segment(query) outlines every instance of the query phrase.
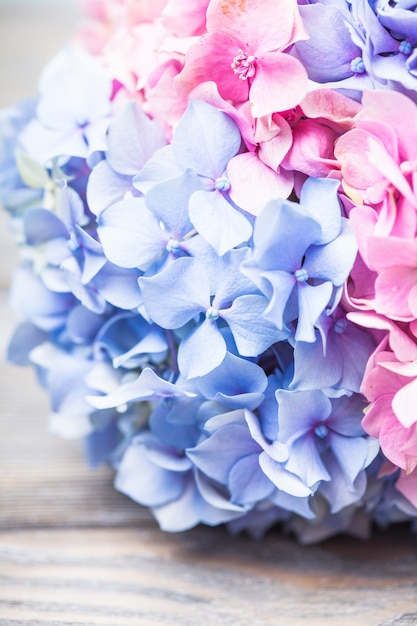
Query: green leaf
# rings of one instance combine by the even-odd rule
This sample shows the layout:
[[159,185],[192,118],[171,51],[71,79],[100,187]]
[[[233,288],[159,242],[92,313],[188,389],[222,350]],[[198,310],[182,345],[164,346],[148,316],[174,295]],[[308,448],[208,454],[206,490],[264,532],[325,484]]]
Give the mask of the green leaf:
[[23,153],[17,153],[16,158],[16,162],[21,178],[26,185],[31,188],[43,188],[49,184],[50,180],[47,170],[40,165],[34,159]]

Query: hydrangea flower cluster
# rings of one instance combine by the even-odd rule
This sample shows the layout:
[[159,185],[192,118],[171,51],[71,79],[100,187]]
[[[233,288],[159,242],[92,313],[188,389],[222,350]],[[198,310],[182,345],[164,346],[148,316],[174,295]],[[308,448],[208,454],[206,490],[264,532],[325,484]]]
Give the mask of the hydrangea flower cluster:
[[199,524],[227,524],[230,530],[260,536],[277,522],[307,544],[340,532],[366,537],[372,525],[417,519],[417,242],[417,11],[410,0],[298,0],[84,0],[86,19],[72,42],[55,57],[42,73],[38,97],[1,113],[0,194],[22,256],[11,286],[11,303],[23,319],[10,342],[9,357],[16,364],[33,364],[51,400],[50,429],[64,437],[83,437],[90,464],[110,463],[116,468],[115,487],[152,511],[164,531],[182,531]]

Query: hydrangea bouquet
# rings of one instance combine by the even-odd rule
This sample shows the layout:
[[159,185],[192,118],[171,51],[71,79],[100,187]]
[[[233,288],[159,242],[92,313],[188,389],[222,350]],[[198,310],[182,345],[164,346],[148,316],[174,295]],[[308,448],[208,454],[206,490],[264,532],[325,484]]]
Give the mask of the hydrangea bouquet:
[[10,341],[9,358],[17,364],[33,364],[51,399],[50,429],[64,437],[85,437],[87,458],[93,466],[108,461],[115,467],[115,487],[152,511],[164,531],[182,531],[199,524],[227,524],[232,532],[246,531],[258,537],[277,522],[307,543],[342,531],[365,537],[372,525],[417,519],[417,21],[416,0],[197,0],[84,0],[85,18],[72,42],[43,70],[37,100],[25,101],[1,114],[0,190],[22,256],[11,285],[11,303],[23,320]]

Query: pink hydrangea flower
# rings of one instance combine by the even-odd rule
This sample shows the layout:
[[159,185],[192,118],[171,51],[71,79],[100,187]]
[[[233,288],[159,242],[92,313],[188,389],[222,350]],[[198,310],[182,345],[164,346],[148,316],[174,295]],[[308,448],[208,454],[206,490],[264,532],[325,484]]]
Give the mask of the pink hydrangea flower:
[[281,165],[290,171],[296,171],[301,172],[308,176],[319,177],[335,176],[341,167],[334,154],[336,139],[354,126],[354,117],[360,109],[359,104],[341,94],[329,89],[322,89],[309,92],[291,116],[286,113],[293,130],[293,140],[292,145]]
[[207,12],[207,31],[187,53],[184,68],[177,80],[177,87],[187,94],[200,83],[207,81],[215,81],[221,96],[235,104],[250,100],[253,116],[258,117],[289,109],[297,104],[307,92],[307,74],[302,64],[284,52],[295,42],[308,37],[301,20],[295,0],[211,0]]
[[412,404],[408,406],[409,411],[404,412],[403,398],[411,393],[415,395],[417,372],[411,382],[409,376],[405,374],[408,364],[401,374],[398,370],[398,363],[394,354],[383,350],[379,348],[370,359],[364,378],[362,386],[362,391],[371,404],[362,421],[362,426],[369,435],[379,439],[381,448],[386,457],[397,466],[409,473],[417,467],[417,418],[416,411],[411,410]]

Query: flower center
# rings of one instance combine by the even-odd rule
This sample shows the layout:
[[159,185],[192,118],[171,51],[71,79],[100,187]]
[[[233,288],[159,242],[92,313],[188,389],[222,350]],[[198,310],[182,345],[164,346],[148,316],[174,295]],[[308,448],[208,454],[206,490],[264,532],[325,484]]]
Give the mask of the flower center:
[[417,170],[417,163],[414,161],[405,160],[407,161],[403,161],[400,165],[400,169],[401,171],[404,175],[408,175],[411,174]]
[[234,57],[231,66],[233,72],[237,75],[239,79],[244,80],[253,77],[256,71],[255,62],[257,58],[251,55],[247,55],[244,51],[240,49],[238,55]]
[[337,319],[333,326],[334,333],[335,332],[338,334],[342,334],[345,330],[347,326],[347,321],[344,319]]
[[365,72],[365,66],[362,58],[360,57],[356,57],[351,61],[351,65],[350,65],[352,72],[357,73],[355,74],[360,74]]
[[225,176],[220,176],[222,177],[218,177],[215,181],[215,189],[221,191],[228,191],[230,188],[230,183],[227,177]]
[[407,56],[408,56],[411,54],[412,50],[412,43],[406,40],[402,40],[399,46],[399,51],[403,54]]
[[303,268],[299,268],[301,269],[297,269],[294,273],[295,277],[298,282],[305,282],[308,280],[309,276],[307,270]]
[[176,254],[177,254],[180,248],[180,243],[178,240],[174,239],[170,239],[167,243],[166,245],[166,249],[169,253]]
[[209,307],[206,312],[206,319],[208,319],[210,321],[216,321],[219,317],[219,313],[217,309],[213,307]]
[[321,423],[322,424],[318,424],[314,430],[315,435],[319,437],[320,439],[324,439],[327,436],[328,432],[328,428],[325,424]]

